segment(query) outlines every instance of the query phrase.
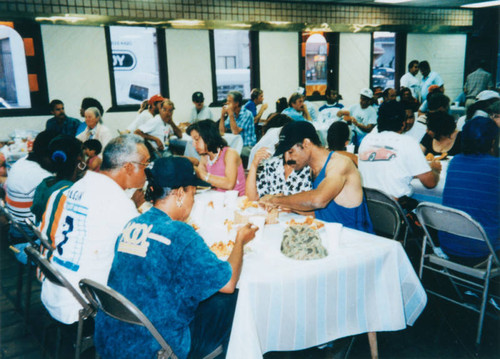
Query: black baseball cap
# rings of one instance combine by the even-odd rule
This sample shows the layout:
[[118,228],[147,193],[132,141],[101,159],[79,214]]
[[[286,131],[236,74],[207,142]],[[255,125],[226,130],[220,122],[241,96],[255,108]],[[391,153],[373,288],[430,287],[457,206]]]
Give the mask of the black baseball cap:
[[314,143],[319,143],[319,138],[315,128],[310,122],[306,121],[292,121],[283,127],[280,133],[279,140],[274,156],[280,155],[291,149],[295,145],[303,142],[304,139],[308,138]]
[[204,102],[204,97],[203,93],[198,91],[198,92],[193,93],[192,97],[192,101],[197,103]]
[[158,186],[171,188],[174,189],[189,186],[201,186],[210,187],[210,184],[201,180],[196,176],[192,163],[185,157],[177,157],[174,156],[170,157],[160,158],[154,161],[151,169],[151,173],[154,181]]

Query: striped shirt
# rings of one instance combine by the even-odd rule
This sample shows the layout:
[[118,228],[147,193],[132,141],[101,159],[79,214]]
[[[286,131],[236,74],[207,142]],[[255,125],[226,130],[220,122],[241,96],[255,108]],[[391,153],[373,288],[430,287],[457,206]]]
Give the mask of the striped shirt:
[[[7,189],[6,196],[6,204],[7,208],[12,215],[15,221],[19,223],[23,229],[28,234],[33,234],[24,223],[25,219],[29,218],[34,221],[35,219],[30,209],[33,203],[34,194],[37,187],[44,179],[52,175],[52,174],[44,169],[36,162],[29,160],[26,156],[16,162],[9,171],[6,185]],[[11,226],[10,231],[10,235],[16,238],[22,238],[22,234],[17,231]]]

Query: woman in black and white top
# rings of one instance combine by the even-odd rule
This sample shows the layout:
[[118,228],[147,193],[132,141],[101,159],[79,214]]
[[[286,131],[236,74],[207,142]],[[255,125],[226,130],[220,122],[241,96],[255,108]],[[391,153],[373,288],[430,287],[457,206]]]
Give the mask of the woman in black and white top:
[[289,195],[305,191],[311,190],[312,188],[310,173],[310,168],[307,166],[299,171],[294,171],[294,163],[287,162],[287,155],[276,157],[271,157],[271,152],[265,147],[260,149],[256,153],[249,170],[246,183],[246,195],[248,199],[254,201],[267,194],[278,194]]

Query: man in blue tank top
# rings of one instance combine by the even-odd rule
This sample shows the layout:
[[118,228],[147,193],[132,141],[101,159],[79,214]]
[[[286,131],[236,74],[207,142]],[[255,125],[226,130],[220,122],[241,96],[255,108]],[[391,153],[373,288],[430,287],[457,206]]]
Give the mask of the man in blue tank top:
[[351,159],[343,155],[329,151],[321,146],[321,143],[314,127],[311,123],[303,121],[294,121],[284,126],[280,134],[280,140],[275,155],[279,155],[287,152],[289,156],[289,165],[295,165],[295,170],[300,170],[306,165],[310,166],[313,184],[313,190],[288,196],[268,195],[261,198],[260,202],[267,206],[271,206],[287,208],[297,212],[314,212],[316,218],[329,222],[337,222],[347,227],[373,233],[372,227],[363,195],[360,175]]

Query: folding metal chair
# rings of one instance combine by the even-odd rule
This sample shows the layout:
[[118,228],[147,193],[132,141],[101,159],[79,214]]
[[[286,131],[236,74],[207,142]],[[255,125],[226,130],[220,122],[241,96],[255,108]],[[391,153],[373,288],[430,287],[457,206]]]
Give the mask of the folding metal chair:
[[388,238],[401,241],[405,247],[409,229],[409,224],[403,210],[397,201],[389,195],[379,190],[370,188],[364,188],[364,194],[367,201],[368,210],[373,227],[376,234]]
[[[79,315],[75,351],[75,359],[79,359],[82,349],[83,324],[86,319],[95,315],[96,309],[91,303],[87,302],[84,298],[52,264],[40,253],[35,249],[31,247],[27,247],[25,250],[29,260],[33,261],[40,269],[44,275],[46,280],[48,280],[54,284],[65,288],[69,291],[82,307],[79,311]],[[56,344],[56,353],[55,357],[57,358],[59,353],[59,340]]]
[[[18,269],[18,274],[16,288],[16,304],[17,308],[21,309],[21,298],[23,287],[23,279],[25,268],[27,269],[26,292],[26,296],[30,296],[31,294],[32,267],[30,261],[26,264],[19,262]],[[14,227],[33,248],[39,249],[39,245],[32,236],[30,236],[14,218],[6,206],[4,201],[0,199],[0,212],[7,218],[9,225]],[[25,321],[27,321],[29,314],[29,307],[26,307],[24,313]],[[10,249],[16,254],[20,252],[18,249],[13,246],[10,246]]]
[[171,348],[167,343],[148,318],[135,305],[122,295],[109,287],[88,279],[83,279],[79,282],[80,288],[88,300],[97,308],[112,318],[128,323],[146,327],[162,348],[157,354],[157,359],[178,359]]
[[[166,341],[150,321],[139,308],[137,308],[134,304],[121,294],[109,287],[88,279],[83,279],[79,282],[80,288],[90,302],[96,307],[112,318],[131,324],[142,326],[146,328],[160,345],[162,349],[157,354],[157,359],[176,359],[177,357]],[[211,353],[202,359],[211,359],[216,357],[222,353],[222,346],[219,346]]]
[[[416,212],[425,234],[423,242],[420,262],[419,277],[423,279],[423,270],[426,269],[449,278],[457,294],[458,300],[437,291],[426,289],[427,292],[446,300],[479,313],[478,327],[476,338],[476,350],[479,350],[485,313],[488,299],[495,297],[488,293],[490,280],[500,274],[500,262],[490,241],[482,226],[465,212],[434,203],[424,202],[418,205]],[[485,242],[490,251],[485,266],[469,266],[455,262],[443,256],[432,235],[436,236],[435,231],[445,232],[474,240]],[[460,288],[477,292],[481,292],[481,304],[479,308],[464,302]],[[431,228],[435,230],[431,232]]]

